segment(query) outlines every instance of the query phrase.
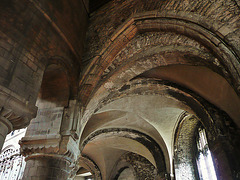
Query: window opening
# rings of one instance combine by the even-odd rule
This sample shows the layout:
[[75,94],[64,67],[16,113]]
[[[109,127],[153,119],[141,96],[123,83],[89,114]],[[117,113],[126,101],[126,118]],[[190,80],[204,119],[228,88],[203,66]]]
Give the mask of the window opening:
[[199,174],[199,176],[200,180],[217,180],[215,169],[214,167],[211,153],[209,149],[207,140],[206,136],[205,129],[201,128],[198,129],[197,148],[197,163]]

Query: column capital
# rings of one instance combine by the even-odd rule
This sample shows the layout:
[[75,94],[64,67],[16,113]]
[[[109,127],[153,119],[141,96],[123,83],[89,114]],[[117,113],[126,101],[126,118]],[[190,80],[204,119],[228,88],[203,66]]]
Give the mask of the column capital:
[[0,109],[0,123],[5,125],[8,130],[7,129],[7,134],[10,133],[13,129],[13,125],[12,124],[6,117],[2,116],[2,115],[1,111],[2,112]]
[[36,106],[31,104],[26,100],[20,97],[16,94],[10,90],[5,88],[0,85],[0,116],[4,117],[10,121],[12,125],[12,129],[20,129],[26,127],[30,123],[31,119],[35,117],[36,116],[37,108]]
[[1,150],[3,145],[7,134],[11,132],[13,129],[12,123],[8,120],[8,116],[4,116],[5,114],[1,112],[3,112],[3,108],[1,108],[0,111],[0,152]]
[[27,137],[23,137],[20,141],[19,143],[21,147],[21,154],[23,154],[26,158],[26,160],[29,159],[37,157],[47,157],[45,156],[52,157],[62,159],[64,159],[70,163],[71,164],[72,164],[76,161],[78,156],[80,153],[78,146],[78,143],[74,141],[74,140],[71,136],[51,135],[43,135],[45,136]]

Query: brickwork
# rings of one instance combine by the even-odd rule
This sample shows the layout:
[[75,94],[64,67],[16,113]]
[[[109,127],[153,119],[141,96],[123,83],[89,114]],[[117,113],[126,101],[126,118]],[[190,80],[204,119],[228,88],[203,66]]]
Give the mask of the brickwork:
[[[192,19],[197,21],[205,26],[211,26],[210,22],[214,21],[214,27],[226,35],[234,34],[234,31],[238,31],[237,24],[240,19],[238,15],[240,11],[235,1],[231,0],[207,1],[203,0],[199,1],[192,1],[190,2],[186,0],[174,1],[176,0],[164,1],[159,0],[157,1],[137,1],[131,0],[129,1],[112,1],[99,10],[92,13],[90,20],[90,26],[88,32],[88,39],[91,56],[98,53],[103,48],[104,44],[110,42],[110,38],[121,24],[134,14],[149,11],[158,10],[159,12],[164,11],[171,11],[178,12],[187,13],[192,15]],[[224,27],[224,23],[226,25],[232,25],[229,27]],[[210,20],[205,22],[204,17]],[[219,23],[222,25],[217,25]]]
[[64,180],[68,178],[70,171],[69,165],[68,162],[65,161],[60,159],[56,159],[51,157],[38,157],[40,158],[35,158],[29,159],[26,161],[26,165],[23,178],[25,180],[42,180],[46,179],[53,180]]
[[[159,177],[157,174],[157,169],[145,158],[137,154],[129,152],[122,156],[121,157],[118,163],[123,161],[129,164],[130,169],[131,169],[131,167],[134,172],[135,179],[141,180],[148,179],[150,180],[159,179]],[[120,175],[121,177],[122,170],[121,172],[121,168],[120,167],[118,174],[116,174],[114,179],[118,180],[117,179]],[[126,165],[127,167],[127,164]]]
[[[85,63],[91,62],[84,75],[80,83],[80,93],[81,99],[84,103],[88,102],[88,97],[94,93],[102,81],[101,75],[103,77],[111,71],[117,68],[117,56],[120,51],[124,51],[118,59],[119,64],[124,63],[132,62],[132,58],[124,59],[129,55],[131,57],[135,51],[140,52],[144,43],[155,44],[161,45],[165,43],[170,44],[172,40],[176,42],[172,44],[176,49],[176,45],[184,44],[181,50],[185,52],[184,59],[191,55],[190,51],[193,52],[195,51],[188,47],[196,47],[193,45],[200,44],[212,54],[204,58],[204,62],[194,57],[190,60],[196,60],[191,64],[211,64],[210,68],[224,76],[237,90],[240,84],[239,73],[238,69],[239,65],[237,62],[239,58],[237,54],[239,54],[238,50],[239,43],[231,41],[226,37],[233,36],[237,39],[237,35],[239,19],[239,9],[235,1],[231,0],[225,1],[193,1],[189,2],[184,0],[175,2],[174,0],[170,1],[112,1],[107,4],[98,10],[91,14],[90,20],[90,24],[87,35],[87,41],[86,52],[84,58]],[[145,43],[140,40],[136,40],[138,46],[134,47],[134,43],[130,44],[134,40],[138,33],[142,33],[147,31],[156,31],[175,32],[175,36],[166,35],[161,38],[146,38]],[[190,40],[185,40],[178,34],[183,34],[193,41],[189,44]],[[162,63],[161,66],[169,64],[168,60],[160,59]],[[177,64],[187,64],[185,60],[180,60]],[[133,45],[132,49],[124,49],[129,43],[129,47]],[[196,56],[200,56],[204,54],[201,50]],[[224,57],[229,57],[223,60],[220,56]],[[127,69],[132,69],[130,64]],[[226,48],[223,46],[229,43]],[[229,51],[225,51],[228,47]],[[155,48],[153,44],[152,48]],[[105,13],[107,11],[110,13]]]

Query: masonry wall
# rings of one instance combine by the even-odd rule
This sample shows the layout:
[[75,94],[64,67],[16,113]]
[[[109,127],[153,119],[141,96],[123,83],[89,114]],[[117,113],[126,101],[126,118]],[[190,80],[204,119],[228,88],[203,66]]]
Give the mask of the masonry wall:
[[[130,177],[128,176],[132,177],[132,179],[142,180],[147,179],[151,180],[155,179],[159,180],[161,179],[157,173],[157,171],[156,167],[145,158],[144,157],[134,153],[130,152],[127,153],[120,157],[119,162],[117,163],[115,168],[113,172],[116,172],[116,174],[112,174],[112,178],[117,180],[118,179],[127,179]],[[117,169],[117,173],[116,171]]]
[[175,175],[176,179],[186,180],[197,179],[198,177],[197,169],[196,164],[196,153],[195,155],[196,149],[196,140],[195,136],[196,128],[198,124],[199,123],[197,119],[195,118],[186,117],[180,125],[178,130],[176,134],[175,145],[174,161],[174,165]]
[[87,24],[87,12],[83,1],[40,1],[42,2],[23,0],[24,1],[3,0],[0,3],[1,12],[0,10],[0,22],[1,26],[0,31],[0,84],[1,90],[8,91],[15,93],[18,98],[25,102],[35,105],[45,67],[52,61],[57,59],[68,67],[77,78],[79,72],[84,40]]
[[144,12],[149,11],[158,10],[159,14],[164,14],[168,12],[172,12],[172,16],[180,18],[185,16],[189,19],[206,27],[217,33],[220,33],[228,43],[230,43],[238,53],[240,56],[240,44],[239,37],[240,29],[238,28],[238,24],[240,21],[240,15],[239,17],[240,10],[239,5],[233,0],[225,0],[211,1],[201,0],[197,1],[179,0],[180,1],[172,0],[165,1],[159,0],[155,1],[155,0],[146,1],[138,0],[127,0],[123,1],[112,1],[108,3],[104,6],[98,10],[91,14],[90,20],[90,24],[89,29],[87,35],[88,48],[88,52],[84,59],[85,61],[90,60],[96,56],[99,55],[102,49],[106,44],[111,43],[111,37],[116,30],[129,18],[135,14]]
[[[93,94],[94,88],[100,84],[105,79],[101,78],[97,79],[97,77],[103,76],[106,72],[113,71],[117,69],[112,62],[126,45],[131,43],[133,38],[137,37],[136,33],[140,34],[146,31],[153,31],[148,34],[159,31],[158,26],[162,23],[156,19],[164,19],[165,24],[173,26],[170,30],[166,27],[166,29],[161,28],[162,31],[178,35],[184,35],[208,49],[213,58],[208,59],[215,66],[214,58],[224,66],[225,74],[224,76],[234,88],[237,92],[240,87],[240,80],[238,76],[240,66],[238,62],[240,54],[238,41],[240,33],[238,26],[240,19],[239,13],[240,13],[239,5],[233,0],[204,1],[206,0],[194,1],[182,0],[178,1],[172,0],[165,1],[159,0],[156,1],[152,0],[148,1],[136,0],[126,0],[124,1],[111,1],[106,4],[91,14],[87,37],[85,52],[83,59],[84,65],[90,64],[86,71],[86,75],[80,83],[80,93],[81,99],[84,103],[88,101],[87,98]],[[189,27],[185,29],[185,25],[174,27],[173,19],[175,22],[182,21],[190,22],[197,26],[205,32],[206,32],[222,40],[216,42],[207,35],[202,35],[190,30],[191,32],[187,32]],[[229,49],[226,52],[233,52],[233,60],[224,54],[221,48],[226,45]],[[141,29],[143,23],[149,24],[149,27]],[[176,36],[172,36],[168,41],[175,41]],[[152,18],[156,20],[156,24],[151,24]],[[126,56],[130,56],[132,52],[126,52]],[[143,22],[136,22],[144,17]],[[139,47],[144,42],[138,42]],[[190,49],[186,47],[183,51],[187,51]],[[140,47],[139,49],[132,49],[132,51],[136,50],[141,51]],[[151,42],[149,38],[145,43]],[[210,38],[206,41],[202,39]],[[197,59],[195,57],[191,59]]]

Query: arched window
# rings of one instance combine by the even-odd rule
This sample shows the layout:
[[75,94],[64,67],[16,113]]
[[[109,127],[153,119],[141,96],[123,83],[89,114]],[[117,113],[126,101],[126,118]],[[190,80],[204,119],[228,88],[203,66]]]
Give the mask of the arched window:
[[197,140],[196,138],[197,144],[197,164],[199,175],[200,180],[217,180],[216,173],[214,167],[212,158],[211,153],[209,149],[206,135],[205,130],[205,129],[201,127],[198,129]]

